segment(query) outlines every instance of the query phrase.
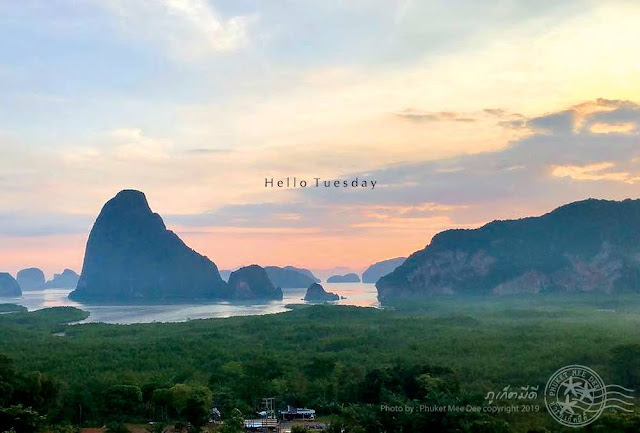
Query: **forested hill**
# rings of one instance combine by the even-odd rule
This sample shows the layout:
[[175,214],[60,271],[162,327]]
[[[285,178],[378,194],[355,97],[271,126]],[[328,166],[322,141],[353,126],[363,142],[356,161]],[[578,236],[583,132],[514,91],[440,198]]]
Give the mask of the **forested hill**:
[[436,235],[426,248],[413,254],[392,273],[380,279],[376,285],[381,301],[388,301],[400,298],[417,298],[435,294],[502,294],[552,292],[615,292],[640,290],[640,200],[610,201],[590,199],[565,205],[543,216],[505,221],[495,221],[475,230],[449,230]]

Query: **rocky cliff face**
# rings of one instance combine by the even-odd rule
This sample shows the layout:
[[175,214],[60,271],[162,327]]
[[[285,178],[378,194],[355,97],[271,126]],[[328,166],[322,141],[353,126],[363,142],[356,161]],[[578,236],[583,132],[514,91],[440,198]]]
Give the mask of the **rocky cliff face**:
[[70,294],[71,299],[86,301],[99,301],[134,302],[138,300],[164,300],[228,298],[229,292],[214,263],[185,245],[176,234],[166,228],[160,216],[152,212],[143,193],[132,190],[123,190],[105,204],[92,229],[87,244],[82,272],[75,291]]
[[598,200],[587,200],[566,205],[540,217],[508,221],[496,221],[474,230],[452,230],[439,233],[426,248],[413,254],[393,272],[381,278],[376,285],[380,301],[386,301],[402,298],[417,298],[438,294],[511,294],[549,292],[640,292],[640,200],[626,200],[622,202]]
[[349,274],[341,275],[336,275],[330,276],[327,280],[328,283],[356,283],[360,282],[360,278],[357,274],[353,273],[347,273]]
[[264,268],[270,280],[276,287],[287,288],[301,288],[308,287],[316,281],[308,276],[290,268],[282,268],[274,266],[268,266]]
[[0,272],[0,296],[5,297],[20,297],[22,294],[20,287],[17,281],[8,273]]
[[406,259],[406,257],[399,257],[397,258],[390,259],[375,263],[367,268],[362,275],[362,282],[367,283],[376,283],[381,277],[390,273],[403,263]]
[[312,283],[308,288],[304,299],[305,301],[318,302],[336,301],[340,299],[339,295],[334,293],[325,291],[322,285],[316,283]]
[[46,288],[63,288],[76,289],[80,276],[74,271],[69,269],[65,269],[61,274],[55,274],[52,280],[46,282]]
[[276,300],[284,298],[280,287],[276,288],[269,278],[264,268],[257,265],[251,265],[239,269],[231,273],[228,283],[232,298],[240,300],[257,299],[272,299]]
[[29,268],[18,271],[16,279],[22,290],[41,290],[45,288],[45,276],[42,270],[38,268]]

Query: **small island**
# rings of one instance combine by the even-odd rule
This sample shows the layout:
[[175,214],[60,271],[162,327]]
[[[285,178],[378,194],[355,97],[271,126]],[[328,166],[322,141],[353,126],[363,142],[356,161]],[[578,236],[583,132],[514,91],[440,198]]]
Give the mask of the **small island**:
[[66,269],[60,274],[55,273],[53,279],[46,282],[45,287],[48,288],[57,288],[76,289],[80,276],[74,271],[70,269]]
[[336,301],[340,299],[339,295],[334,293],[325,291],[322,285],[316,283],[312,283],[308,288],[306,294],[304,298],[305,301],[318,302]]
[[18,297],[22,296],[22,292],[20,287],[18,283],[10,273],[0,272],[0,296],[5,297]]
[[275,286],[283,288],[304,288],[315,282],[314,278],[291,267],[283,268],[275,266],[268,266],[264,268],[269,278]]
[[295,271],[307,276],[313,280],[314,282],[319,283],[322,281],[314,275],[310,270],[303,268],[299,268],[294,266],[288,265],[281,269]]
[[341,275],[334,275],[328,278],[327,281],[329,283],[358,283],[360,282],[360,278],[357,274],[353,273],[347,273],[349,274]]
[[229,287],[232,291],[234,299],[239,300],[259,299],[270,300],[279,300],[283,298],[282,288],[275,287],[269,278],[264,268],[254,264],[249,266],[243,267],[231,273],[228,282]]
[[1,303],[0,306],[0,314],[12,313],[23,312],[27,312],[27,308],[23,306],[15,304],[7,303]]
[[22,291],[35,290],[41,290],[45,288],[45,276],[42,270],[38,268],[32,267],[33,268],[21,269],[17,274],[16,279]]

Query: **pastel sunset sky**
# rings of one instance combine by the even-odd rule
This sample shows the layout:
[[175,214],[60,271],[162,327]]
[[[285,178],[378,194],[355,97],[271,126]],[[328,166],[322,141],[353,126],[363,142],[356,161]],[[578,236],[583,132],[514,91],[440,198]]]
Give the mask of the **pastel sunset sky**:
[[[640,196],[640,4],[636,1],[547,1],[237,0],[0,0],[0,271],[14,272],[28,266],[39,266],[49,275],[66,267],[80,271],[88,233],[103,204],[123,188],[144,190],[151,206],[188,245],[208,256],[222,269],[251,263],[301,266],[314,269],[341,266],[359,270],[378,260],[409,254],[425,246],[434,234],[447,228],[475,227],[492,220],[542,214],[566,202],[592,197],[618,199]],[[377,179],[376,190],[314,189],[264,189],[264,177],[285,178]]]

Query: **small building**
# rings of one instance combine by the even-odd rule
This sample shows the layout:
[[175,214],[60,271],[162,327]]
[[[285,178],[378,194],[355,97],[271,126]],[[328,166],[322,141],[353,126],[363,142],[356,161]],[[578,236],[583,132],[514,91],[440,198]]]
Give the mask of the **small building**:
[[315,415],[316,411],[314,409],[304,408],[299,408],[293,407],[288,405],[286,410],[281,410],[280,414],[283,420],[315,420]]
[[274,418],[261,418],[257,419],[244,419],[244,426],[247,431],[255,431],[253,432],[262,431],[277,431],[279,426],[278,424],[278,420]]
[[214,422],[221,421],[222,417],[221,413],[220,412],[217,407],[213,407],[210,411],[210,417],[209,422]]

